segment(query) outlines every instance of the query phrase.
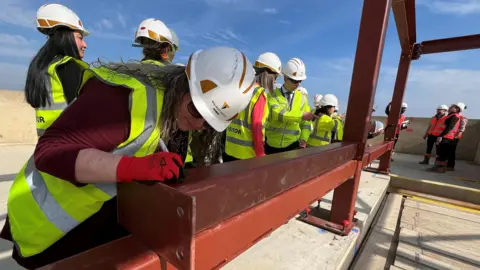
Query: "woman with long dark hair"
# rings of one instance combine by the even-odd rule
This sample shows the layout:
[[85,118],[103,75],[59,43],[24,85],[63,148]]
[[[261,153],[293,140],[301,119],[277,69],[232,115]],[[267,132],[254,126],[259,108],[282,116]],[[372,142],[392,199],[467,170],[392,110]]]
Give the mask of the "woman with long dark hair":
[[[104,64],[86,71],[80,95],[45,132],[25,166],[17,175],[10,190],[8,202],[8,216],[0,236],[15,243],[12,256],[22,266],[29,269],[35,269],[125,236],[129,233],[118,224],[116,194],[117,183],[132,184],[136,182],[154,181],[158,183],[173,182],[181,178],[181,170],[188,143],[181,133],[202,129],[205,135],[202,147],[213,155],[218,152],[220,134],[247,105],[254,91],[254,74],[252,65],[242,52],[232,48],[218,47],[194,52],[185,68],[175,65],[160,66],[148,63],[124,63]],[[79,117],[87,120],[78,121]]]
[[170,30],[161,20],[153,18],[142,20],[135,34],[134,47],[143,47],[143,57],[142,62],[155,64],[161,66],[171,63],[171,52],[175,49],[173,36]]
[[256,83],[254,95],[246,109],[237,116],[232,122],[226,130],[225,147],[225,152],[223,155],[223,161],[226,162],[235,160],[252,158],[258,156],[266,156],[264,147],[265,139],[265,128],[269,112],[267,98],[267,94],[274,90],[274,86],[276,79],[281,73],[281,62],[279,57],[275,53],[267,52],[260,55],[254,65],[256,75],[255,78]]
[[47,40],[30,63],[27,75],[25,87],[25,94],[26,100],[36,111],[37,135],[41,136],[45,130],[77,96],[77,91],[80,85],[82,78],[82,71],[89,66],[81,60],[87,47],[83,37],[88,34],[79,18],[73,11],[66,7],[58,4],[45,4],[38,9],[37,16],[37,29],[43,34],[48,36]]

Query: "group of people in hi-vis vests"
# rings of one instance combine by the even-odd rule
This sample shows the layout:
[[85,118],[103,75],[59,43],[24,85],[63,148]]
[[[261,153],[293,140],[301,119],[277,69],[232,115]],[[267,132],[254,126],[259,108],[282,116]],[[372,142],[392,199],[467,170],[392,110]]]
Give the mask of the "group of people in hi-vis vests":
[[[37,29],[48,38],[29,65],[25,87],[26,101],[35,109],[38,140],[35,150],[16,177],[10,190],[8,200],[8,215],[0,236],[14,243],[12,257],[22,266],[28,269],[35,269],[125,236],[129,234],[117,221],[116,185],[120,184],[149,181],[172,183],[182,179],[182,169],[195,161],[192,140],[197,139],[197,151],[206,153],[199,162],[214,163],[220,155],[224,161],[251,158],[295,149],[325,145],[343,138],[342,116],[338,115],[338,100],[333,94],[315,96],[313,110],[308,103],[308,93],[299,85],[307,78],[305,64],[298,58],[291,59],[283,66],[278,56],[273,53],[262,53],[253,65],[240,50],[227,47],[216,47],[197,51],[191,54],[186,65],[171,63],[180,47],[178,36],[160,20],[152,18],[142,21],[135,33],[134,46],[142,48],[144,57],[141,61],[109,63],[101,61],[91,65],[82,61],[87,45],[84,39],[89,33],[76,13],[61,4],[45,4],[39,8],[36,19]],[[276,85],[276,79],[283,75],[284,85]]]
[[436,159],[433,167],[429,168],[430,171],[444,173],[447,171],[454,171],[455,167],[456,153],[457,146],[459,142],[463,137],[467,124],[467,118],[462,113],[467,107],[464,103],[460,102],[449,106],[443,105],[438,106],[436,114],[432,117],[429,125],[425,132],[423,138],[427,140],[427,145],[424,160],[419,162],[421,164],[429,164],[430,158],[435,157],[432,153],[433,147],[436,144]]

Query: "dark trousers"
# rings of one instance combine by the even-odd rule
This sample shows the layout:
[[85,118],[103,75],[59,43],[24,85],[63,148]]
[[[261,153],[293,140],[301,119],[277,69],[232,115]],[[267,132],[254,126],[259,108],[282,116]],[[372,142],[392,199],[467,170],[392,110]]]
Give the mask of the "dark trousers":
[[395,147],[399,138],[399,134],[396,134],[395,136],[394,145],[393,149],[395,149]]
[[267,155],[272,154],[278,153],[285,152],[298,149],[300,148],[299,143],[298,141],[284,148],[277,148],[269,146],[266,142],[265,147],[265,152]]
[[459,140],[460,139],[454,139],[452,142],[451,150],[449,154],[448,159],[447,167],[450,168],[454,168],[455,166],[456,155],[456,151]]
[[[437,138],[437,136],[432,135],[428,135],[427,140],[427,144],[425,156],[426,156],[430,157],[434,146],[436,142]],[[438,155],[438,150],[437,153]]]
[[240,160],[240,159],[234,157],[229,155],[224,152],[222,156],[223,161],[224,163],[233,161]]
[[437,156],[436,163],[437,165],[446,166],[449,158],[451,156],[455,149],[455,140],[447,139],[443,138],[441,143],[438,145],[437,150]]

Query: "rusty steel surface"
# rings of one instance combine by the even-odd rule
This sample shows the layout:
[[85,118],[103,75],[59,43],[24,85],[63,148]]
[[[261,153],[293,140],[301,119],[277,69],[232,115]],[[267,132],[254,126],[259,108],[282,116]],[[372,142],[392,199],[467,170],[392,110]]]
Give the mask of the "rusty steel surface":
[[345,225],[342,225],[330,222],[324,219],[320,218],[317,217],[310,214],[308,214],[303,216],[299,217],[299,220],[316,227],[321,228],[339,235],[344,236],[348,235],[354,226],[354,222],[350,223],[345,223]]
[[463,50],[480,49],[480,35],[479,34],[475,35],[464,36],[449,38],[424,41],[420,43],[420,50],[421,54],[429,54],[445,52],[459,51]]
[[234,217],[198,234],[195,240],[196,249],[195,264],[198,269],[206,269],[219,268],[237,256],[293,217],[310,204],[316,201],[347,179],[353,176],[357,165],[357,161],[348,161],[348,162],[325,173],[317,176],[297,186]]
[[195,232],[195,200],[194,198],[163,184],[148,185],[137,183],[129,184],[117,184],[118,196],[118,208],[119,222],[138,240],[157,254],[167,260],[176,267],[180,269],[194,269],[195,244],[193,240]]
[[[359,161],[355,170],[355,176],[347,180],[334,190],[330,217],[330,221],[337,224],[352,223],[355,208],[355,204],[363,163],[363,158],[369,129],[372,110],[380,68],[391,4],[391,0],[369,0],[364,2],[358,40],[348,105],[344,136],[344,140],[356,143],[358,146],[355,159]],[[344,233],[348,233],[351,228],[346,228]]]
[[38,270],[124,270],[137,269],[148,270],[156,270],[161,269],[161,263],[159,258],[156,253],[147,248],[131,236],[128,236],[109,243],[71,257],[43,267]]
[[[326,147],[310,148],[271,155],[257,159],[236,161],[193,170],[187,173],[192,177],[185,179],[185,185],[177,188],[177,190],[196,198],[196,231],[198,232],[223,221],[306,181],[322,174],[353,159],[356,147],[355,143],[333,143]],[[202,175],[208,175],[208,178],[203,178]]]
[[385,39],[385,35],[388,21],[389,12],[391,4],[391,0],[382,0],[380,1],[364,1],[356,52],[349,97],[348,102],[344,135],[344,141],[354,142],[358,144],[356,155],[357,161],[362,159],[370,125],[370,121],[378,78]]
[[[400,128],[398,124],[400,117],[401,107],[403,100],[409,72],[411,63],[411,55],[401,54],[394,89],[390,111],[387,122],[387,127],[385,131],[385,141],[394,141],[395,134],[396,130]],[[385,172],[389,172],[392,151],[388,151],[386,154],[381,157],[380,161],[379,170]]]
[[408,54],[411,52],[412,46],[416,41],[416,23],[415,0],[393,0],[392,4],[392,8],[396,24],[397,31],[401,47],[403,53]]
[[389,141],[391,142],[382,142],[376,145],[371,146],[366,148],[363,159],[363,166],[366,166],[371,163],[375,160],[382,156],[382,155],[388,151],[393,149],[393,142]]

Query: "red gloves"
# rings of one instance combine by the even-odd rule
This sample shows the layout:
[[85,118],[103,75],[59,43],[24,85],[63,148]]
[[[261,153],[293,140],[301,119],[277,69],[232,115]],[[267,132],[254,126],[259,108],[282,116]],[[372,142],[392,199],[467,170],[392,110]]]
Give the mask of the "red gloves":
[[175,153],[165,152],[161,152],[143,157],[137,157],[123,156],[118,164],[116,173],[118,182],[147,181],[163,181],[175,178],[179,178],[183,163],[181,156]]

